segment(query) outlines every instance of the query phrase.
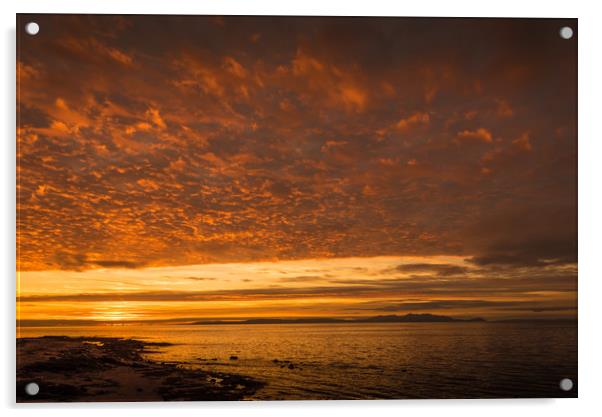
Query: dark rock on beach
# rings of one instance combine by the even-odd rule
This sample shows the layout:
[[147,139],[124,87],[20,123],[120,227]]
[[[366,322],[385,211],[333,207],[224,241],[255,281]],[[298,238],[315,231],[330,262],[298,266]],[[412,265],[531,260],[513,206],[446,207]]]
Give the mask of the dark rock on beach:
[[[144,355],[154,349],[170,345],[165,343],[152,343],[129,339],[109,338],[77,338],[48,336],[39,338],[17,338],[17,402],[55,402],[187,401],[240,400],[248,398],[264,385],[260,382],[245,376],[187,368],[176,362],[158,362],[147,359]],[[40,388],[38,395],[29,396],[24,389],[29,382],[36,382]]]

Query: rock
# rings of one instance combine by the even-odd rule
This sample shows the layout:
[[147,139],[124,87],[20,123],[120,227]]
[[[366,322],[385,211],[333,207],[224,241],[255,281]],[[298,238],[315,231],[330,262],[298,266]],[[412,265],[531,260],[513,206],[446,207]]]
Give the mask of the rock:
[[[128,339],[106,338],[74,338],[41,338],[17,339],[18,358],[16,389],[17,402],[46,401],[50,402],[95,401],[101,396],[108,401],[131,401],[133,397],[143,401],[177,401],[242,400],[252,395],[263,386],[263,382],[239,375],[216,372],[207,372],[197,369],[189,369],[181,362],[153,361],[142,357],[144,342]],[[41,390],[35,398],[28,395],[24,387],[32,380],[32,376],[42,373]],[[123,382],[133,380],[138,381],[140,376],[144,379],[134,386]],[[234,354],[232,359],[239,359]]]
[[288,366],[289,369],[294,369],[295,367],[291,362]]
[[234,355],[232,355],[228,358],[231,360],[238,360],[238,356]]

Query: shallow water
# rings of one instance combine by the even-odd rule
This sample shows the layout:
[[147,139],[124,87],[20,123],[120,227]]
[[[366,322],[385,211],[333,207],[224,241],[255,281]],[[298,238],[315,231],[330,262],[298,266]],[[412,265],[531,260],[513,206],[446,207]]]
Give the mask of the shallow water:
[[[176,344],[147,355],[156,360],[186,362],[189,366],[248,375],[267,382],[266,387],[257,392],[253,399],[359,399],[384,398],[484,398],[576,396],[577,384],[568,394],[558,389],[561,378],[577,379],[577,328],[574,324],[554,323],[397,323],[367,324],[344,324],[228,325],[191,326],[187,325],[133,325],[54,327],[24,327],[19,330],[19,337],[51,335],[124,337],[152,341],[163,341]],[[238,356],[238,360],[229,360],[232,355]]]

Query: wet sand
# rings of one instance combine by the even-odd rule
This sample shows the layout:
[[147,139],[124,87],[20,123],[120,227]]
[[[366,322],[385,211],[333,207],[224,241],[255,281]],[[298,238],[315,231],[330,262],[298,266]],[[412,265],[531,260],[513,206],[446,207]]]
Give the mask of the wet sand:
[[[87,337],[46,336],[38,338],[17,338],[17,402],[89,402],[166,401],[214,401],[247,399],[264,385],[259,381],[245,376],[185,368],[183,364],[152,361],[144,357],[144,353],[151,353],[151,350],[170,345],[166,343],[150,343],[130,339]],[[40,387],[39,394],[30,397],[25,391],[25,385],[35,381]]]

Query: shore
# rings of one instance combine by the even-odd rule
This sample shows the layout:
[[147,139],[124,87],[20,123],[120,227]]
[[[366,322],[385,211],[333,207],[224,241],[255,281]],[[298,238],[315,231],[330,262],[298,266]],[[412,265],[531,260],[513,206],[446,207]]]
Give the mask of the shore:
[[[184,368],[182,364],[152,361],[144,357],[144,352],[171,345],[167,343],[152,343],[129,339],[92,337],[45,336],[37,338],[17,338],[17,402],[90,402],[165,401],[209,401],[242,400],[248,398],[263,386],[262,382],[244,376]],[[31,382],[37,383],[41,389],[37,395],[29,396],[25,391],[25,386]]]

